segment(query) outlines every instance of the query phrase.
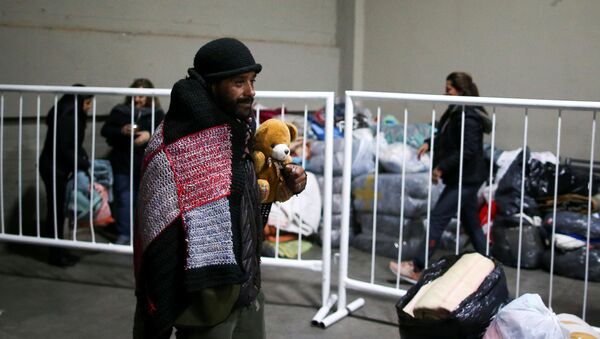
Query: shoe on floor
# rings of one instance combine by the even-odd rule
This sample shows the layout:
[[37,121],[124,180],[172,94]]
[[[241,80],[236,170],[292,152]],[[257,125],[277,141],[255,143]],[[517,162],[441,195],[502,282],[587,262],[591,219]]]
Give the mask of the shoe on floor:
[[115,243],[115,244],[120,245],[129,245],[130,243],[130,237],[123,235],[119,235],[116,240]]
[[[405,281],[412,284],[416,284],[420,277],[422,273],[414,271],[414,265],[412,261],[402,261],[400,264],[400,278]],[[389,268],[394,275],[398,275],[398,264],[394,261],[390,261]]]
[[59,267],[64,267],[62,268],[74,266],[80,259],[78,256],[72,254],[65,251],[61,249],[57,249],[51,251],[48,258],[48,264]]

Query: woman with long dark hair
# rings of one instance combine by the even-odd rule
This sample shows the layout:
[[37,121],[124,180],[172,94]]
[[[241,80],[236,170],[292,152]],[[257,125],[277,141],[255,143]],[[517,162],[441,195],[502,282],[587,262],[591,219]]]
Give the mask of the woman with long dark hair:
[[[445,187],[431,213],[430,226],[430,236],[427,242],[422,242],[417,256],[410,260],[401,262],[400,273],[403,278],[408,281],[417,281],[425,264],[425,246],[429,246],[429,258],[435,251],[441,238],[442,233],[452,218],[456,216],[459,193],[459,176],[462,115],[464,110],[464,142],[462,163],[463,169],[462,175],[461,208],[461,224],[469,236],[471,243],[476,251],[485,255],[486,240],[480,226],[477,193],[479,188],[486,178],[486,169],[483,151],[483,134],[491,132],[491,124],[484,107],[478,106],[450,105],[443,114],[437,126],[437,131],[435,135],[432,180],[436,184],[440,179],[444,183]],[[446,81],[445,94],[457,96],[479,96],[478,88],[469,74],[462,72],[453,72],[447,76]],[[426,140],[417,153],[419,158],[430,150],[431,140]],[[390,269],[396,273],[398,269],[396,262],[390,262]]]
[[[64,234],[66,187],[68,179],[74,172],[75,164],[78,170],[89,171],[90,165],[87,153],[83,147],[83,142],[85,135],[87,113],[91,107],[93,95],[83,94],[76,95],[70,94],[65,94],[58,100],[57,105],[49,110],[46,118],[47,134],[39,161],[39,169],[40,175],[44,182],[46,191],[47,211],[45,224],[43,230],[43,236],[48,237],[62,239]],[[53,265],[62,267],[74,265],[79,258],[70,254],[62,248],[52,247],[49,253],[48,262]],[[75,140],[75,132],[77,132],[77,140]],[[74,84],[79,87],[84,85]],[[74,154],[77,149],[77,156]],[[56,167],[54,168],[54,158]]]
[[[114,188],[116,207],[117,237],[116,244],[129,244],[131,239],[130,232],[130,220],[131,204],[136,201],[140,180],[139,176],[145,148],[150,138],[152,130],[157,127],[164,117],[164,113],[157,98],[142,96],[127,96],[122,104],[116,105],[112,110],[109,117],[102,128],[101,135],[105,137],[108,144],[112,147],[110,153],[110,159],[114,177]],[[155,88],[149,79],[140,78],[133,81],[130,88]],[[132,189],[130,184],[131,166],[131,144],[133,134],[133,200],[131,200],[131,193]],[[153,99],[155,111],[153,116],[152,107]]]

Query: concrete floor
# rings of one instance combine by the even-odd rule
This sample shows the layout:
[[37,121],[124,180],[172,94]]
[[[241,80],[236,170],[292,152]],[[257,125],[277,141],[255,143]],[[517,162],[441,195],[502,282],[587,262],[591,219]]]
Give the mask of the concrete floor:
[[[43,260],[43,250],[30,246],[0,245],[0,338],[130,338],[134,306],[132,259],[130,255],[103,253],[81,252],[83,258],[76,266],[65,269],[49,266]],[[266,298],[266,325],[268,338],[390,338],[399,337],[395,307],[396,299],[352,293],[348,297],[348,303],[358,296],[365,297],[366,304],[352,315],[325,329],[311,326],[310,321],[320,305],[320,275],[314,272],[272,267],[263,267],[263,287]],[[583,282],[555,276],[553,305],[556,313],[566,312],[581,315]],[[543,300],[547,303],[548,275],[543,270],[521,272],[521,293],[531,292],[540,294]],[[351,278],[368,280],[371,260],[369,254],[352,249],[349,270]],[[600,307],[595,301],[600,300],[600,283],[591,283],[588,293],[587,321],[595,326],[600,325]],[[387,269],[388,258],[377,257],[375,264],[376,282],[392,285],[394,277]],[[505,268],[510,291],[514,294],[515,280],[515,269]],[[319,248],[315,247],[305,258],[318,255]],[[334,265],[332,270],[335,281],[338,267]]]

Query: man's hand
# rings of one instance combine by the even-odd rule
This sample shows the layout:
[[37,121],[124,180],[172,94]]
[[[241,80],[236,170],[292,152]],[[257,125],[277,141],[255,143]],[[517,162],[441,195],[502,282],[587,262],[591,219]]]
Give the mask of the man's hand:
[[425,143],[421,145],[417,151],[417,159],[420,160],[421,156],[425,154],[425,153],[429,151],[429,144],[427,143]]
[[287,188],[294,194],[301,193],[305,188],[307,180],[307,175],[305,171],[301,166],[294,164],[289,164],[284,167],[282,172],[283,176],[284,176]]
[[439,184],[437,183],[441,180],[442,174],[443,174],[441,169],[438,168],[440,167],[437,167],[433,169],[432,174],[432,182],[435,184]]

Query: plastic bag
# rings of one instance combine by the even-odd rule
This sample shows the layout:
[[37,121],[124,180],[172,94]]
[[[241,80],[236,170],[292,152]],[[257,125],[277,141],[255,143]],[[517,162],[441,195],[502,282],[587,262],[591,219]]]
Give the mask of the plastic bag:
[[[585,270],[586,250],[585,246],[577,249],[569,251],[563,251],[557,248],[554,253],[555,254],[554,263],[554,273],[561,276],[573,278],[581,280],[585,280]],[[589,262],[588,279],[591,281],[595,281],[600,282],[600,248],[590,248],[589,253]],[[544,254],[542,260],[542,264],[545,269],[550,270],[551,250],[547,250]]]
[[405,146],[401,143],[387,144],[380,146],[379,161],[380,165],[386,172],[397,173],[402,173],[403,169],[403,163],[405,160],[405,173],[411,173],[428,172],[430,160],[428,155],[424,155],[421,159],[417,159],[416,149],[410,146]]
[[[354,130],[355,136],[352,147],[352,176],[357,176],[374,171],[375,166],[373,137],[370,133],[370,129],[365,128]],[[325,157],[325,143],[322,141],[311,141],[311,158],[307,159],[306,170],[314,173],[321,174],[324,172]],[[339,138],[333,140],[333,148],[332,171],[334,176],[340,176],[343,174],[344,154],[344,139]]]
[[[495,193],[495,197],[498,213],[504,215],[513,215],[520,212],[521,194],[522,160],[522,151],[515,158],[502,178],[498,183],[498,186]],[[537,205],[534,199],[526,194],[523,195],[523,212],[529,215],[540,215]]]
[[[588,220],[588,216],[578,213],[567,211],[556,211],[556,232],[572,236],[581,240],[587,236]],[[590,241],[600,241],[600,218],[592,217],[590,225]],[[550,234],[552,230],[553,218],[553,213],[547,213],[544,219],[544,226],[548,233]]]
[[[528,175],[525,182],[526,192],[531,196],[535,198],[553,196],[556,170],[556,166],[550,162],[544,163],[535,159],[531,159],[528,164]],[[558,182],[558,194],[564,194],[573,192],[582,189],[576,178],[572,173],[570,167],[565,165],[559,165]],[[583,194],[587,194],[585,191]]]
[[428,269],[424,270],[418,282],[400,299],[396,305],[399,321],[399,329],[401,338],[405,339],[416,338],[481,338],[492,318],[501,306],[507,303],[509,299],[505,275],[500,264],[494,261],[495,268],[485,279],[476,292],[464,299],[456,311],[451,312],[449,318],[442,320],[416,319],[402,310],[410,302],[422,286],[432,281],[446,272],[462,255],[457,256],[447,256],[432,264]]
[[509,339],[518,338],[546,339],[564,338],[558,318],[543,303],[539,295],[535,294],[524,294],[511,302],[499,311],[487,330],[484,336],[485,339]]
[[[385,256],[391,258],[397,258],[399,245],[399,217],[395,216],[386,216],[378,215],[376,246],[376,254]],[[406,219],[403,227],[402,248],[402,258],[412,258],[417,256],[419,248],[425,237],[425,231],[421,220],[414,220]],[[360,214],[357,219],[363,222],[361,233],[355,236],[351,243],[353,247],[368,252],[372,250],[372,214]]]
[[[504,264],[512,267],[516,267],[518,262],[518,256],[519,222],[518,217],[502,217],[498,216],[492,228],[491,235],[492,243],[491,252],[495,258]],[[524,218],[523,224],[521,263],[521,268],[539,268],[545,248],[539,227],[530,225]]]
[[[427,173],[413,173],[406,175],[406,187],[404,195],[404,216],[407,218],[416,218],[426,214],[427,208],[428,183],[429,179]],[[377,207],[378,213],[393,215],[400,215],[401,210],[402,184],[402,176],[398,174],[381,173],[378,178]],[[375,194],[374,175],[370,174],[357,177],[352,181],[352,202],[354,207],[357,211],[368,212],[372,212],[374,206],[373,199]],[[432,185],[432,202],[431,206],[433,207],[443,189],[443,185]]]
[[316,178],[314,174],[306,171],[307,181],[305,189],[301,194],[292,197],[285,202],[273,204],[267,222],[270,225],[277,225],[281,230],[298,234],[302,233],[305,237],[317,232],[321,220],[322,208],[321,192]]

